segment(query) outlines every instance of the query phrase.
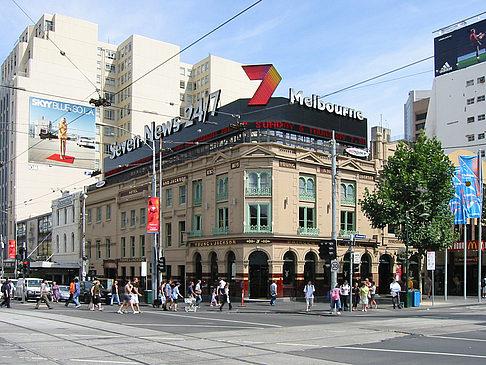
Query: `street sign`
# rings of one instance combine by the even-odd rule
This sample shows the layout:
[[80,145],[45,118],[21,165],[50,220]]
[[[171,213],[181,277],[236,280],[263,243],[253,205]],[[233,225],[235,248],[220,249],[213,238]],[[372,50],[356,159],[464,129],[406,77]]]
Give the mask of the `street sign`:
[[339,266],[340,268],[339,262],[338,260],[334,260],[332,261],[331,262],[331,271],[335,272],[339,271]]
[[366,239],[366,235],[359,234],[355,234],[354,237],[356,239]]
[[360,262],[361,256],[359,252],[354,252],[353,255],[353,263],[355,264],[359,264]]
[[141,272],[140,276],[145,277],[147,276],[147,262],[145,261],[143,262],[141,262],[141,269],[140,274]]
[[427,254],[427,270],[435,270],[435,251],[428,251]]

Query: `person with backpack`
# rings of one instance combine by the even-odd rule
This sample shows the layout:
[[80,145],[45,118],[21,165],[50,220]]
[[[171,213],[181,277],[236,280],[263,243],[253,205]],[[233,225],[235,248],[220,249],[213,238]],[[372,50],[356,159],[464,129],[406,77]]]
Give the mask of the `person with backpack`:
[[315,289],[314,285],[312,285],[312,281],[309,280],[307,285],[304,288],[303,292],[305,293],[306,305],[306,312],[309,312],[311,307],[312,307],[314,299],[314,295]]
[[119,292],[118,282],[119,281],[115,280],[112,286],[111,291],[112,295],[110,301],[110,305],[112,306],[114,302],[115,298],[119,307],[121,305],[120,301]]
[[339,316],[341,313],[341,302],[340,298],[341,290],[339,284],[336,284],[335,288],[331,290],[330,295],[331,302],[330,305],[331,311],[330,309],[330,314],[334,314],[334,308],[336,308],[336,312]]
[[11,286],[12,288],[11,281],[8,279],[7,278],[3,284],[2,283],[1,291],[3,295],[3,300],[1,304],[0,303],[0,307],[6,306],[7,308],[11,308],[10,302],[11,300],[11,291],[12,293]]

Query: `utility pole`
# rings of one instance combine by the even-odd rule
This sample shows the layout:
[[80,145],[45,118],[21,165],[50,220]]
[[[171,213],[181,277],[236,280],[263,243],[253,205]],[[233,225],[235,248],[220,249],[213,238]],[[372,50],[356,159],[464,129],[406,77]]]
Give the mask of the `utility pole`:
[[353,305],[352,299],[353,281],[354,261],[354,254],[355,236],[353,233],[350,240],[349,255],[350,268],[349,275],[349,284],[350,288],[349,295],[349,310],[351,313],[352,309],[352,303]]
[[[338,236],[337,229],[337,175],[337,156],[336,147],[335,132],[333,129],[332,136],[332,141],[331,139],[332,149],[331,155],[332,161],[332,169],[331,173],[332,181],[332,197],[331,204],[332,220],[332,224],[331,239],[337,241]],[[337,272],[331,270],[331,290],[336,286],[337,282]],[[337,246],[336,248],[336,255],[337,253]]]
[[86,281],[87,270],[86,266],[87,262],[86,249],[86,200],[88,196],[85,192],[81,195],[82,201],[82,229],[81,236],[82,234],[81,241],[81,274],[80,276],[82,281]]
[[0,234],[0,244],[1,252],[0,250],[1,262],[1,273],[0,277],[3,278],[4,274],[4,247],[3,236],[4,235]]
[[[158,257],[157,239],[158,241],[157,233],[153,233],[152,252],[152,273],[151,278],[152,300],[156,299],[157,294],[158,280],[158,276],[157,263]],[[156,177],[156,161],[155,140],[152,140],[152,196],[157,198]],[[160,231],[160,208],[161,204],[159,199],[159,233]]]

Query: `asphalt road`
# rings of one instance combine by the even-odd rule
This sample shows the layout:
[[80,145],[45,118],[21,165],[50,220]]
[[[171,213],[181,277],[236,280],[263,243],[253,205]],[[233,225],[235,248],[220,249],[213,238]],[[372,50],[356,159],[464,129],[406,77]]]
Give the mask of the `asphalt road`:
[[166,312],[142,306],[143,314],[116,314],[116,307],[105,307],[104,311],[87,311],[85,305],[81,310],[55,303],[51,311],[44,307],[37,311],[33,309],[35,303],[14,303],[15,309],[0,309],[0,364],[7,364],[81,364],[171,364],[200,363],[223,364],[280,364],[284,361],[296,364],[322,364],[331,363],[364,364],[486,364],[486,305],[476,305],[416,310],[393,311],[388,308],[363,312],[345,313],[340,316],[328,314],[324,305],[309,314],[288,306],[269,311],[267,303],[250,303],[244,309],[236,305],[232,311],[221,312],[205,305],[198,313]]

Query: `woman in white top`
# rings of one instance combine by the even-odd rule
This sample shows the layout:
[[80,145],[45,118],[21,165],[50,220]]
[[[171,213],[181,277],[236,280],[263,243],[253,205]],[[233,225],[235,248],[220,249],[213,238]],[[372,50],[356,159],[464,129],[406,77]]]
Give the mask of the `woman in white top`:
[[313,284],[312,286],[312,281],[308,281],[308,283],[304,288],[305,297],[306,301],[306,312],[309,312],[312,305],[313,305],[315,288]]

